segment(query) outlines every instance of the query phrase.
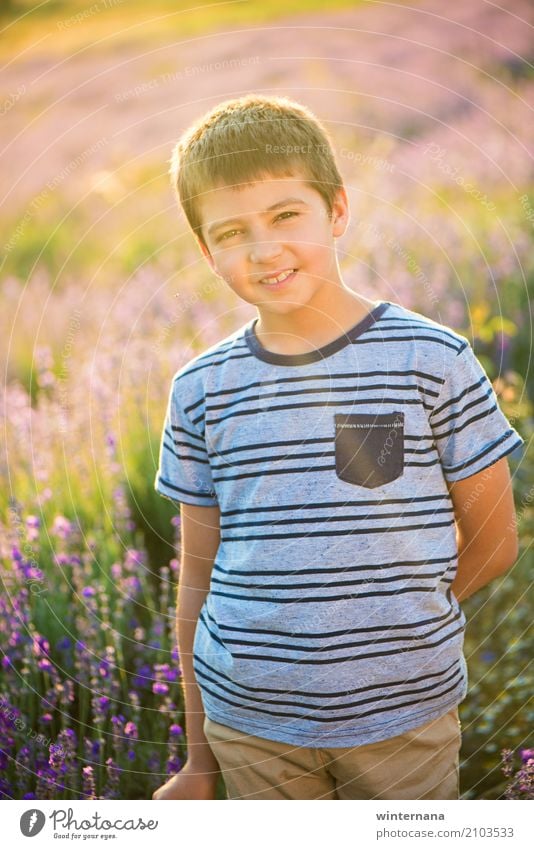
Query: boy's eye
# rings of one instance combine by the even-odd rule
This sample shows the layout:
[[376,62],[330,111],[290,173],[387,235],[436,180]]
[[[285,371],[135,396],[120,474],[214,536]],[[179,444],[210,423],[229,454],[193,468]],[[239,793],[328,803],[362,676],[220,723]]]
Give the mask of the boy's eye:
[[285,216],[297,216],[300,214],[299,213],[292,211],[287,211],[282,213],[276,218],[282,219],[284,215]]
[[[221,242],[233,237],[236,233],[237,234],[243,231],[235,228],[225,232],[217,237],[216,241]],[[286,211],[276,216],[275,221],[280,220],[289,220],[289,217],[296,217],[300,214],[298,212],[290,211]]]
[[232,237],[232,236],[240,231],[236,229],[233,229],[222,234],[217,238],[217,242],[220,242],[227,239]]

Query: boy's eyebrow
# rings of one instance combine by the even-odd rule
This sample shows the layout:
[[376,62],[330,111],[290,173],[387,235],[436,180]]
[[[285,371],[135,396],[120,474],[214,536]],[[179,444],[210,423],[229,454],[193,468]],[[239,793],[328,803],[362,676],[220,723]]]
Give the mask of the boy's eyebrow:
[[[264,210],[261,214],[265,214],[274,211],[279,208],[289,205],[298,205],[309,206],[304,200],[295,197],[291,197],[277,202]],[[214,222],[207,230],[208,235],[212,233],[216,230],[229,224],[238,221],[240,217],[233,217],[235,218],[227,219],[222,221]]]

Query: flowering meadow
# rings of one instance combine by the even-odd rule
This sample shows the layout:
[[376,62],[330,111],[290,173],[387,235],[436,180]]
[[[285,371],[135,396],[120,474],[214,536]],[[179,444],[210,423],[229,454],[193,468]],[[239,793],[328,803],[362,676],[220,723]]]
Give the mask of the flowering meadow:
[[[459,711],[462,723],[461,792],[468,799],[534,798],[534,733],[531,596],[534,528],[534,385],[532,359],[534,184],[530,123],[534,85],[527,30],[528,3],[514,0],[504,9],[476,0],[453,4],[426,2],[429,15],[397,5],[330,3],[328,12],[305,9],[286,18],[275,3],[271,18],[253,1],[232,26],[208,24],[201,38],[181,39],[180,19],[167,21],[165,32],[153,31],[150,50],[127,37],[128,10],[78,21],[56,9],[38,20],[42,42],[32,47],[31,15],[20,32],[20,56],[3,88],[2,115],[6,143],[0,159],[5,187],[1,216],[0,343],[3,448],[0,463],[0,799],[145,799],[184,763],[187,751],[174,620],[181,545],[179,509],[153,491],[160,437],[172,374],[191,358],[239,327],[256,314],[211,274],[177,210],[166,173],[172,145],[187,123],[219,100],[252,91],[289,95],[309,105],[328,127],[351,202],[352,221],[338,248],[345,282],[368,298],[397,301],[465,334],[491,378],[504,413],[525,439],[525,449],[510,457],[521,551],[514,568],[464,603],[469,692]],[[216,796],[226,798],[221,779]]]

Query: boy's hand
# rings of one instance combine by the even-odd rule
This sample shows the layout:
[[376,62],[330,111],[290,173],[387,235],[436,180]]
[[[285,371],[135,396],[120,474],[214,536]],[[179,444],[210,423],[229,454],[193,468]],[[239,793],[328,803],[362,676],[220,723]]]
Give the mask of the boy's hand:
[[163,785],[152,794],[152,800],[214,800],[219,773],[190,763],[188,760],[180,772],[174,775]]

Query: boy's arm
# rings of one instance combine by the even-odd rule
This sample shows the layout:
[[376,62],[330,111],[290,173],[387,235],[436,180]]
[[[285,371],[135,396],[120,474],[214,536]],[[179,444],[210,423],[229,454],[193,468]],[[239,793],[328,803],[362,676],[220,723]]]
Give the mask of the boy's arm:
[[176,622],[185,706],[188,764],[193,764],[197,770],[205,773],[214,772],[214,781],[217,777],[220,768],[202,731],[205,716],[199,688],[194,674],[192,653],[195,630],[201,608],[209,591],[211,574],[220,540],[220,511],[218,506],[202,507],[181,503],[181,533],[182,549]]
[[459,602],[464,600],[495,578],[507,571],[516,561],[518,553],[517,524],[511,482],[507,458],[505,457],[480,472],[462,480],[448,483],[449,492],[453,503],[456,522],[459,557],[457,574],[451,586],[452,591]]

